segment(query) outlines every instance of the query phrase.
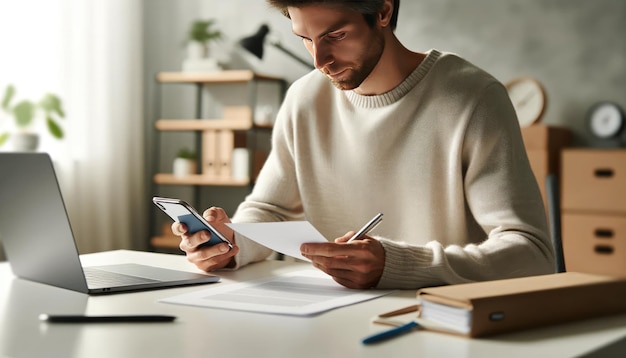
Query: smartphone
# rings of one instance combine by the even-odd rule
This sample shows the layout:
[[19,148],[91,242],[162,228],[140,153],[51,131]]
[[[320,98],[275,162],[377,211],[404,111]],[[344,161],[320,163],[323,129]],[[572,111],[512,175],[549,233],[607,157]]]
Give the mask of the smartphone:
[[198,246],[201,247],[212,246],[221,243],[227,243],[230,249],[233,248],[232,243],[227,239],[201,216],[190,204],[182,200],[173,198],[153,197],[153,203],[174,221],[184,223],[187,227],[190,234],[205,230],[210,233],[210,240]]

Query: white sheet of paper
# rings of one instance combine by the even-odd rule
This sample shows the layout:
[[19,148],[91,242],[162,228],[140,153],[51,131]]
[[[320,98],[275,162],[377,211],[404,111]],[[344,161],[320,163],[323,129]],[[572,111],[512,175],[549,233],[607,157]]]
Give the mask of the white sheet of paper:
[[266,247],[283,254],[310,262],[310,260],[301,255],[300,250],[301,243],[318,242],[328,242],[313,226],[312,224],[306,221],[287,221],[285,222],[242,223],[228,223],[227,225],[240,234]]
[[345,288],[337,283],[329,276],[321,271],[308,269],[283,274],[270,278],[221,286],[212,284],[210,288],[163,299],[158,302],[213,308],[228,309],[263,313],[305,316],[315,314],[379,297],[394,292],[390,290],[358,290]]

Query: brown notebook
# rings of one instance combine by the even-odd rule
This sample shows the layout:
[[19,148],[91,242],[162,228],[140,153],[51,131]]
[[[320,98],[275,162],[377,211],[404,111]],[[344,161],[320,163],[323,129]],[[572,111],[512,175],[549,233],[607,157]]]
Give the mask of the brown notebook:
[[473,337],[485,336],[589,318],[621,313],[626,313],[626,279],[606,276],[572,272],[555,274],[427,288],[418,290],[417,296],[422,306],[419,321],[434,323],[445,331],[449,331]]

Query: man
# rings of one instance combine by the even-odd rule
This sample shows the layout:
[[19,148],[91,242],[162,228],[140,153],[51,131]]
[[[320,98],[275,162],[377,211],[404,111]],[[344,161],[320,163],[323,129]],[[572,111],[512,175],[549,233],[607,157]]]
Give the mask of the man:
[[[317,69],[292,84],[278,114],[273,134],[272,149],[252,192],[239,207],[232,221],[239,222],[309,220],[326,238],[337,238],[332,242],[301,245],[301,251],[318,268],[329,274],[342,285],[353,288],[402,288],[406,289],[550,273],[553,269],[553,250],[548,237],[543,204],[527,159],[515,114],[505,89],[496,79],[455,55],[432,50],[427,53],[412,52],[402,45],[393,32],[399,6],[399,0],[327,1],[268,0],[291,19],[294,34],[301,37]],[[208,240],[206,232],[186,236],[184,225],[174,224],[172,230],[182,237],[181,246],[191,262],[208,271],[226,267],[235,268],[266,258],[270,251],[237,234],[223,224],[230,220],[222,209],[210,208],[203,215],[236,245],[230,252],[224,244],[198,250],[197,245]],[[377,212],[383,212],[385,220],[362,240],[347,242],[353,233]]]

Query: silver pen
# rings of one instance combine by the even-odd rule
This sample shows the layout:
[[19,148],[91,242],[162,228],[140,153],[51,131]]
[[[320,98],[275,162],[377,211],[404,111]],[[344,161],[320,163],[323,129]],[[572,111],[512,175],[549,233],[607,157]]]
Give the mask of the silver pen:
[[362,239],[362,237],[369,233],[372,229],[373,230],[382,220],[383,213],[379,213],[376,215],[366,224],[358,231],[348,240],[348,243],[353,241],[356,240]]

